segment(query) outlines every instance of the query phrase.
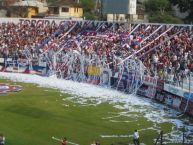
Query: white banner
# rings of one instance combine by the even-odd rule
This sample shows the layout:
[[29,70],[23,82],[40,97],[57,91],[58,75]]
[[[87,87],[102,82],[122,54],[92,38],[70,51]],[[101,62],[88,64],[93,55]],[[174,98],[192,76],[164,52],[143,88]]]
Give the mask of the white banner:
[[164,90],[168,92],[178,96],[183,97],[184,92],[182,92],[184,91],[172,85],[166,84],[165,82],[164,86]]
[[193,92],[188,93],[190,92],[187,90],[185,90],[181,88],[179,88],[175,86],[168,84],[164,83],[164,90],[168,92],[177,96],[178,96],[182,97],[186,99],[191,99],[189,100],[193,101]]
[[10,22],[17,23],[26,24],[24,23],[32,24],[32,23],[36,25],[45,25],[52,24],[50,25],[59,24],[63,24],[63,23],[68,21],[69,20],[65,20],[65,21],[61,19],[62,20],[56,19],[42,19],[26,18],[1,18],[0,21],[0,23],[6,23]]

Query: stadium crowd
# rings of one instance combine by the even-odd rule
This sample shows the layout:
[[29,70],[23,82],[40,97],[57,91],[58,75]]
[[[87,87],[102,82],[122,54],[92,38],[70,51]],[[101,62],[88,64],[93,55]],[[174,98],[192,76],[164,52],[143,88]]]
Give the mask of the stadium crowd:
[[[133,24],[128,28],[125,24],[119,23],[113,23],[90,21],[67,21],[59,24],[53,23],[46,24],[44,23],[33,23],[23,21],[19,23],[7,22],[9,23],[0,23],[0,58],[12,58],[15,60],[27,58],[32,61],[36,60],[42,57],[46,58],[48,65],[57,70],[70,72],[70,68],[65,70],[66,65],[72,58],[74,60],[72,72],[77,72],[81,70],[80,61],[81,61],[77,55],[83,56],[88,59],[87,63],[92,63],[92,60],[98,60],[94,62],[111,69],[114,75],[119,71],[121,63],[122,64],[126,65],[127,59],[132,58],[141,60],[147,69],[147,73],[152,76],[158,75],[162,79],[166,79],[179,85],[181,82],[180,80],[188,76],[190,72],[193,72],[193,27],[191,26],[170,25],[160,24]],[[54,56],[57,56],[56,60],[57,64],[53,67],[54,61]],[[68,53],[68,57],[64,60],[64,55],[65,57]],[[75,56],[71,54],[77,54]]]

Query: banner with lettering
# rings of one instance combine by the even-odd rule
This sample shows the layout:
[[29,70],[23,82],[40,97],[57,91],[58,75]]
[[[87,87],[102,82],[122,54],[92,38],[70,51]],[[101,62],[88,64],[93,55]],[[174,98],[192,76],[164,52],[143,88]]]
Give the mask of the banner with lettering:
[[32,19],[24,18],[26,19],[22,18],[17,19],[19,18],[10,18],[12,19],[8,18],[1,18],[0,21],[2,23],[6,23],[10,22],[24,24],[32,24],[36,26],[43,25],[51,25],[49,24],[54,25],[58,24],[61,25],[65,22],[68,21],[68,20],[63,21],[65,20],[53,19],[38,19],[34,18]]
[[144,75],[142,78],[144,84],[149,86],[153,86],[156,87],[157,85],[157,78],[156,77],[152,77]]

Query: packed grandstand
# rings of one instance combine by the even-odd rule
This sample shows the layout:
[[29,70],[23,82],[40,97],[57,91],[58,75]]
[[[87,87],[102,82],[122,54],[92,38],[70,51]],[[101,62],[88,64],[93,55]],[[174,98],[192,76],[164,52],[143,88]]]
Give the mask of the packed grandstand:
[[[152,79],[152,83],[157,83],[157,79],[164,80],[174,85],[183,86],[183,80],[190,77],[193,70],[193,29],[192,25],[155,24],[147,23],[136,24],[116,23],[97,21],[69,21],[42,19],[35,19],[31,20],[27,19],[2,19],[0,25],[0,55],[1,71],[11,71],[29,73],[35,72],[44,75],[50,75],[55,74],[60,78],[82,82],[86,82],[94,84],[105,84],[123,91],[133,93],[142,85],[142,77],[145,75],[156,79]],[[101,77],[101,69],[104,75],[105,76]],[[189,85],[189,90],[192,88]]]
[[154,76],[157,71],[157,75],[162,78],[173,71],[175,80],[179,80],[182,75],[180,74],[186,74],[193,71],[192,49],[193,45],[193,30],[192,26],[188,26],[159,24],[135,24],[131,25],[131,30],[125,29],[124,24],[120,23],[113,23],[90,21],[65,21],[59,24],[54,22],[50,23],[47,21],[24,21],[24,20],[17,23],[11,22],[1,22],[0,27],[1,38],[0,36],[1,57],[5,58],[12,58],[16,60],[24,58],[30,58],[32,61],[37,59],[42,55],[49,58],[52,61],[53,54],[61,51],[61,56],[71,52],[79,53],[87,58],[90,58],[94,55],[101,60],[105,59],[104,63],[110,68],[115,71],[117,65],[123,60],[124,63],[128,56],[132,56],[141,60],[144,64],[150,74]]

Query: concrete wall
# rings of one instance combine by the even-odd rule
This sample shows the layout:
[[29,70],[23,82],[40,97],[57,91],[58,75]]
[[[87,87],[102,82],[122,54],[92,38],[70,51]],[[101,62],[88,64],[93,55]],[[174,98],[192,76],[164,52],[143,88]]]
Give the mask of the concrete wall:
[[124,14],[107,14],[107,21],[112,22],[110,21],[115,21],[126,22],[127,20],[126,19],[126,15]]
[[[112,22],[112,21],[125,22],[129,21],[129,18],[128,20],[126,14],[114,14],[114,17],[113,14],[107,14],[107,21]],[[148,16],[146,15],[143,16],[143,19],[139,19],[138,15],[131,15],[132,22],[148,22]]]

